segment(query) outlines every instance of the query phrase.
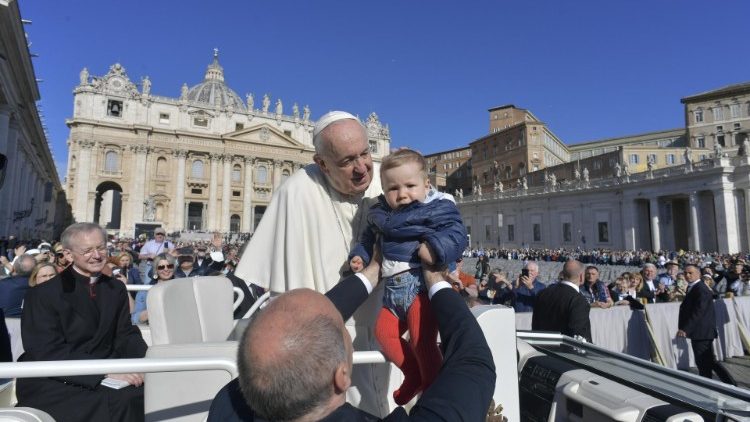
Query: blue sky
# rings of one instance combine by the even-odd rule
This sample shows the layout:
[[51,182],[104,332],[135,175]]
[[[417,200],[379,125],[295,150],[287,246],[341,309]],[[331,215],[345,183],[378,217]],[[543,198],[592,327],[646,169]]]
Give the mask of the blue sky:
[[44,80],[40,85],[43,109],[55,158],[64,177],[68,130],[63,121],[72,115],[72,90],[84,65],[94,75],[103,75],[111,64],[121,62],[134,82],[149,75],[153,94],[178,97],[181,83],[199,84],[217,46],[228,84],[243,97],[247,92],[281,98],[287,108],[294,102],[310,105],[314,119],[331,109],[344,109],[364,117],[374,110],[391,128],[393,146],[411,146],[425,153],[460,147],[488,132],[488,107],[511,103],[530,110],[567,144],[684,126],[681,97],[730,84],[750,81],[750,57],[748,50],[750,2],[744,0],[706,1],[685,0],[577,1],[411,1],[407,0],[359,1],[200,1],[20,0],[22,16],[34,22],[27,26],[37,77]]

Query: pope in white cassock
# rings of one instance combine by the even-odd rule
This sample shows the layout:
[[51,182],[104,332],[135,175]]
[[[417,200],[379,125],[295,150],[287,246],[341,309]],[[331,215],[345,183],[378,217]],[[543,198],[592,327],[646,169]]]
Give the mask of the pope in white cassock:
[[[340,281],[349,270],[348,256],[351,249],[366,226],[367,211],[382,192],[379,176],[375,174],[365,128],[354,115],[335,110],[322,116],[314,128],[313,139],[315,150],[314,163],[299,170],[277,189],[234,273],[246,282],[258,285],[276,293],[298,288],[310,288],[322,293],[326,292]],[[351,404],[374,415],[384,416],[389,413],[388,379],[390,370],[388,363],[368,365],[356,365],[353,374],[353,385],[346,398]],[[373,334],[374,322],[382,306],[382,283],[347,323],[355,350],[379,350]],[[395,386],[401,382],[394,379]]]

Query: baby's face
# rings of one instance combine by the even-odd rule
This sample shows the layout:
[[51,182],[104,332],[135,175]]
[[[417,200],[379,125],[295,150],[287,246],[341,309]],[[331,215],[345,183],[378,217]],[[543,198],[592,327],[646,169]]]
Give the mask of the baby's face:
[[396,209],[404,206],[416,201],[423,202],[425,199],[429,190],[429,181],[425,177],[418,164],[414,162],[408,162],[400,166],[386,170],[381,172],[381,181],[384,194],[386,201],[391,208]]

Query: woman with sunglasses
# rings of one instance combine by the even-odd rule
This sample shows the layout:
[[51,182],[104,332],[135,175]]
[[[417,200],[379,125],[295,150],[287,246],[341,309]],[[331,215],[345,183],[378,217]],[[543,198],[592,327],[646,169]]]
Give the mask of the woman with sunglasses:
[[[160,254],[153,259],[153,281],[149,284],[156,284],[168,281],[173,279],[175,270],[174,258],[170,255]],[[148,323],[148,313],[146,303],[147,295],[148,291],[139,291],[135,300],[135,308],[131,315],[131,320],[133,324]]]

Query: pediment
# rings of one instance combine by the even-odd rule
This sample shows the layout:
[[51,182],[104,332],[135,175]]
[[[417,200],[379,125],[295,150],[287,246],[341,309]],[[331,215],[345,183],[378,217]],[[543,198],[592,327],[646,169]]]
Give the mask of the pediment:
[[308,148],[306,146],[269,124],[264,123],[252,127],[239,130],[225,134],[223,138],[230,141],[244,142],[249,143],[266,145],[283,147],[302,148]]

